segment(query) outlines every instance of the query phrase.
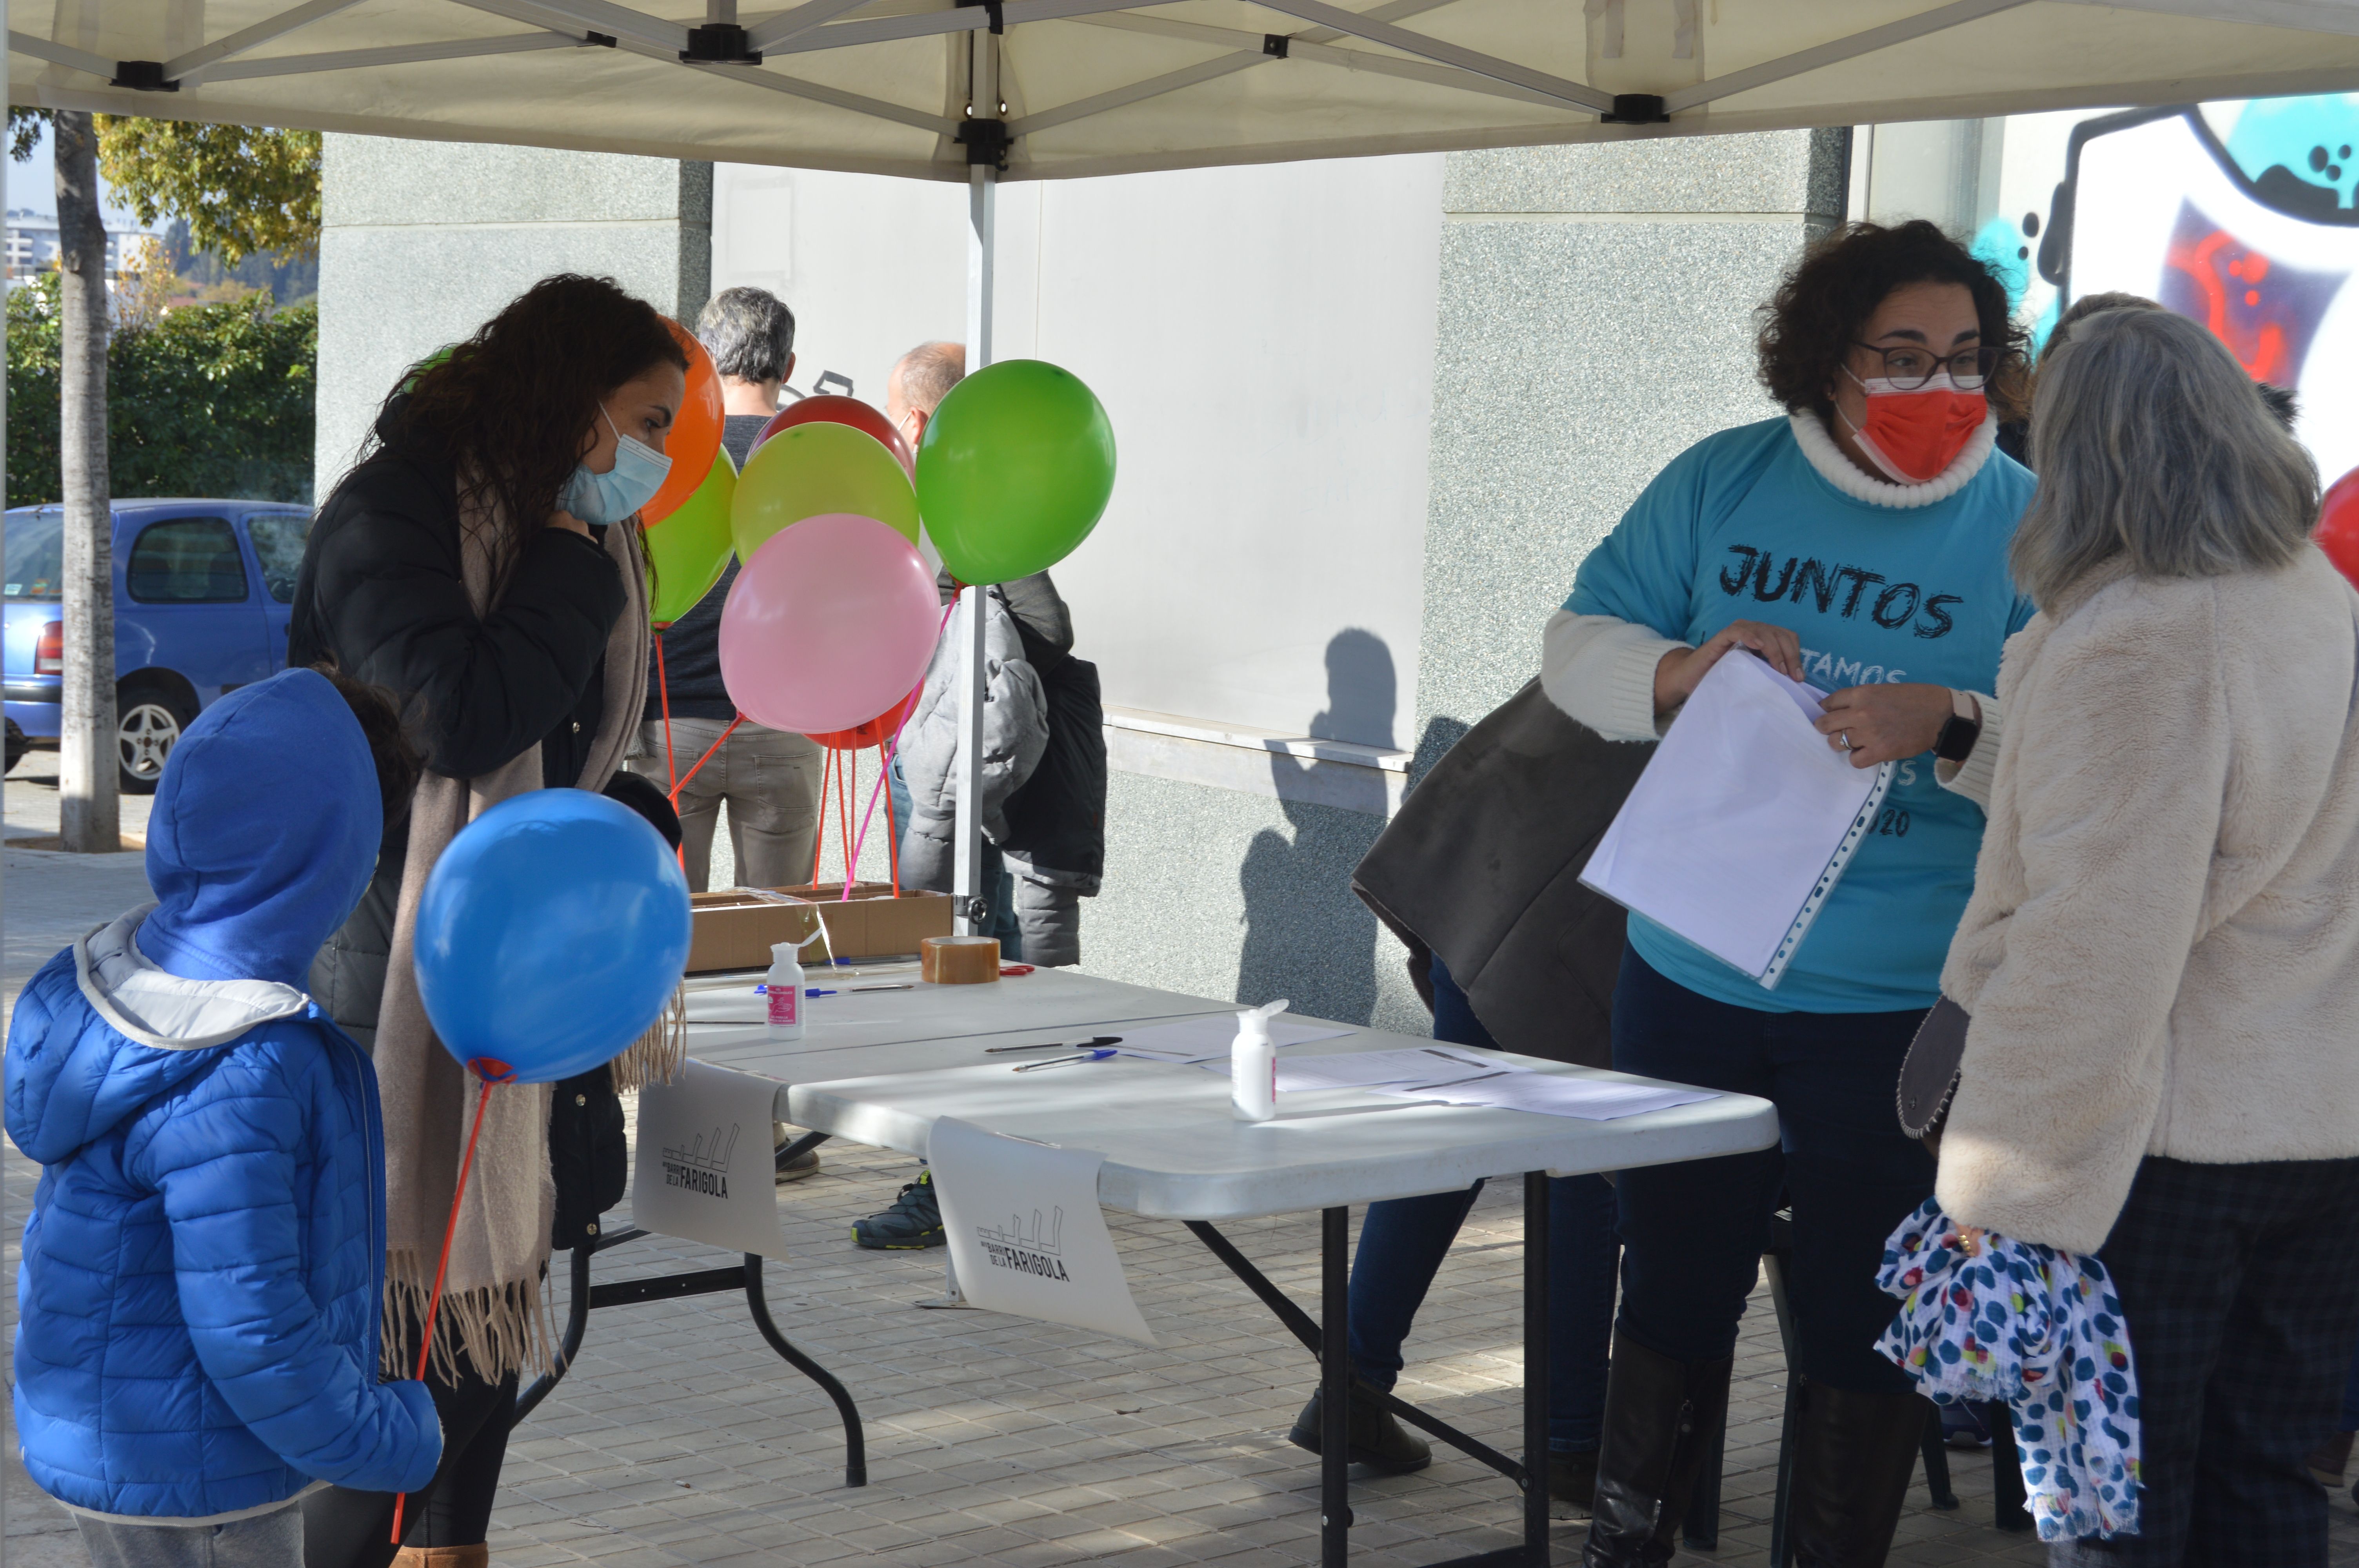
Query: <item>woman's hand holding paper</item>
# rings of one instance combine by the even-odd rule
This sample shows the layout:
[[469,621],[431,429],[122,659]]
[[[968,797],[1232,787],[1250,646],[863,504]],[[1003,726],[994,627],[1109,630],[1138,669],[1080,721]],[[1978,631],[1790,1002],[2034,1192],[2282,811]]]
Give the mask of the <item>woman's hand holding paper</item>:
[[1742,647],[1753,652],[1791,680],[1803,680],[1799,637],[1788,628],[1763,622],[1740,620],[1730,623],[1696,648],[1673,650],[1658,662],[1654,683],[1655,706],[1658,716],[1670,713],[1686,702],[1707,674],[1731,648]]
[[1837,691],[1827,698],[1815,726],[1837,750],[1845,750],[1853,766],[1865,769],[1931,751],[1952,710],[1950,688],[1923,682],[1858,686]]

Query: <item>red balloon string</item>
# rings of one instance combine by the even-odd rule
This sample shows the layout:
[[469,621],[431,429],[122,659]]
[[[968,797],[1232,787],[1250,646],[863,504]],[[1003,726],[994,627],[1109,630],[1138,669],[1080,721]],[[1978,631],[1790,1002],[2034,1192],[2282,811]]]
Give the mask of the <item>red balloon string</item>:
[[832,749],[823,752],[821,778],[819,788],[819,812],[814,832],[813,859],[809,886],[815,892],[818,883],[823,843],[828,795],[836,754]]
[[[462,1160],[421,1336],[416,1378],[424,1380],[438,1313],[457,1223],[493,1081],[490,1077],[482,1077],[478,1105]],[[407,1493],[397,1495],[393,1518],[391,1542],[397,1547],[401,1544]]]
[[839,838],[848,881],[853,871],[853,851],[851,836],[852,800],[855,797],[849,774],[856,766],[857,752],[841,752],[835,777],[839,794]]
[[[668,797],[677,809],[678,779],[672,741],[668,692],[668,677],[663,653],[662,632],[659,628],[653,636],[656,657],[658,680],[665,740],[669,789]],[[677,853],[680,866],[685,874],[685,846],[684,841]]]
[[[846,865],[846,880],[840,902],[848,901],[852,892],[853,866],[864,844],[865,835],[873,820],[879,795],[886,796],[892,883],[895,898],[900,896],[897,871],[897,835],[894,827],[888,784],[893,760],[923,688],[922,685],[901,706],[900,715],[888,744],[880,748],[881,773],[862,819],[859,834]],[[957,601],[956,597],[945,607],[937,629],[937,645],[945,631]]]
[[745,721],[745,715],[741,711],[723,732],[719,736],[684,775],[680,776],[672,787],[670,794],[675,806],[678,795],[722,746],[739,725]]

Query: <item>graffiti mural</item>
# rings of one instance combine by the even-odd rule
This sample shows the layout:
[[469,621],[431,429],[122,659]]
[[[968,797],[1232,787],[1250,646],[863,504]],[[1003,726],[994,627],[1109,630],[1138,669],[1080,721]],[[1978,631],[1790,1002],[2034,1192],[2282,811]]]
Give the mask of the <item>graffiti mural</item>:
[[1975,233],[1975,250],[2004,273],[2040,340],[2071,299],[2113,289],[2143,295],[2208,326],[2256,379],[2292,389],[2301,401],[2297,433],[2311,449],[2341,510],[2359,512],[2359,93],[2144,110],[2103,116],[2022,116],[2009,121],[1998,212]]

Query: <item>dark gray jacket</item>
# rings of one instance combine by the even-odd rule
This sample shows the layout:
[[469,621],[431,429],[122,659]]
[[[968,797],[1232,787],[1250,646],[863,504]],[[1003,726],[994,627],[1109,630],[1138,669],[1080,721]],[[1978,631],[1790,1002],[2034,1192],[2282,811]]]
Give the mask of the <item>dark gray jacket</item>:
[[1583,1065],[1611,1065],[1610,1009],[1624,943],[1623,908],[1580,884],[1580,872],[1654,751],[1652,743],[1607,741],[1556,708],[1535,679],[1469,731],[1419,784],[1356,870],[1353,889],[1409,948],[1409,973],[1430,1004],[1430,959],[1438,953],[1495,1041],[1506,1050]]

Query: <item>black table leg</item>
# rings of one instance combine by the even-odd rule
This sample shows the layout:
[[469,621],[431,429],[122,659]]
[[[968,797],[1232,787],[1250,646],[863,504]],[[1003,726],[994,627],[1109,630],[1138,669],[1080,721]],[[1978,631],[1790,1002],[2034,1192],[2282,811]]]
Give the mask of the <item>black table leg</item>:
[[1527,1561],[1537,1568],[1546,1568],[1549,1562],[1549,1498],[1548,1486],[1549,1361],[1549,1184],[1545,1172],[1531,1172],[1525,1174],[1524,1311],[1524,1463],[1526,1476],[1524,1505]]
[[774,1351],[821,1388],[834,1403],[843,1428],[846,1446],[845,1484],[849,1488],[866,1486],[864,1431],[858,1411],[847,1389],[821,1365],[787,1340],[777,1325],[766,1305],[762,1274],[763,1260],[759,1254],[744,1254],[744,1286],[750,1314],[756,1327]]
[[1321,1509],[1322,1568],[1346,1568],[1349,1554],[1348,1433],[1350,1387],[1348,1336],[1348,1206],[1322,1210],[1321,1398]]

